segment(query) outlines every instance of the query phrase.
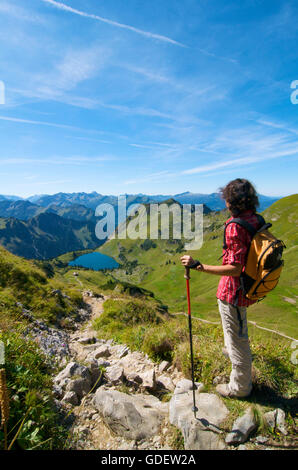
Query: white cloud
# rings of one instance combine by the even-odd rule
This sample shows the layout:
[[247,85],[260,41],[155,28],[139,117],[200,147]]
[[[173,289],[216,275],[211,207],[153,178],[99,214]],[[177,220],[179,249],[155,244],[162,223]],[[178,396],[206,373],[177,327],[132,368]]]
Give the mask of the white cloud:
[[129,25],[124,24],[114,21],[108,19],[94,14],[90,14],[73,8],[63,3],[52,0],[41,0],[45,3],[47,3],[57,8],[80,16],[92,19],[120,28],[125,29],[146,37],[171,44],[181,47],[187,47],[187,46],[168,37],[139,29]]
[[33,75],[32,80],[31,89],[28,93],[44,99],[51,99],[64,102],[73,105],[93,109],[96,105],[96,100],[91,98],[71,96],[66,93],[73,90],[82,82],[95,77],[104,66],[109,54],[107,50],[100,46],[96,46],[78,49],[70,49],[65,52],[63,57],[50,66],[48,73]]
[[289,141],[281,134],[264,136],[260,135],[256,136],[253,132],[245,131],[237,131],[234,140],[231,135],[219,137],[218,141],[214,143],[215,148],[220,148],[220,143],[222,152],[226,151],[226,155],[233,155],[235,158],[215,162],[207,165],[203,165],[182,171],[182,174],[194,174],[210,172],[221,168],[232,167],[239,167],[268,160],[277,159],[291,156],[298,155],[298,150],[296,142]]

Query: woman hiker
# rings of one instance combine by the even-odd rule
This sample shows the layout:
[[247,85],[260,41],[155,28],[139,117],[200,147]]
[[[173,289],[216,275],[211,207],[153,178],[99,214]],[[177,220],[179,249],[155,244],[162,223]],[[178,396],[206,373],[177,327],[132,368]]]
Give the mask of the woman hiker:
[[[248,337],[246,311],[247,307],[255,302],[245,298],[240,288],[240,275],[245,265],[246,255],[250,246],[251,236],[245,228],[236,223],[230,223],[226,229],[226,248],[223,254],[222,266],[214,266],[198,263],[187,255],[181,257],[181,261],[184,266],[192,267],[196,270],[208,274],[221,275],[217,291],[217,296],[224,336],[224,344],[223,353],[230,358],[232,369],[229,383],[217,385],[216,390],[219,394],[225,397],[245,397],[250,395],[252,389],[251,366],[252,361]],[[258,229],[259,222],[255,212],[259,203],[256,191],[251,183],[245,179],[238,178],[228,183],[225,187],[220,189],[221,196],[225,201],[226,205],[232,216],[225,223],[236,217],[243,219]]]

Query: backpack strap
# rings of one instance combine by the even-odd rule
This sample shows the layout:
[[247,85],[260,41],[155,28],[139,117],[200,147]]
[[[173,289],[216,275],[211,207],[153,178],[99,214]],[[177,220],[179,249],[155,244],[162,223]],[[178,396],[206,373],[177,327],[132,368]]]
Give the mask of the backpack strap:
[[[224,233],[223,248],[225,250],[227,249],[226,240],[226,230],[228,225],[232,223],[237,223],[237,224],[242,226],[249,232],[252,237],[256,234],[258,230],[256,229],[250,224],[246,221],[240,218],[234,218],[226,224],[224,229]],[[263,218],[260,216],[263,220],[261,220],[265,222]]]
[[259,227],[260,227],[257,231],[257,233],[261,232],[273,226],[272,225],[271,223],[266,223],[264,219],[261,215],[257,214],[255,215],[257,216],[259,223]]

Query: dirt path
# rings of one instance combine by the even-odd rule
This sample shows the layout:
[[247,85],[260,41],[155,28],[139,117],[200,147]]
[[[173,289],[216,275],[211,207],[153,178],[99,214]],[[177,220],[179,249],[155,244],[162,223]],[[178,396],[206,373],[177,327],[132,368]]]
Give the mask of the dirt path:
[[103,312],[103,304],[107,297],[94,297],[87,294],[83,294],[83,299],[86,304],[90,306],[91,314],[89,320],[82,325],[81,328],[76,331],[70,335],[70,351],[72,356],[77,360],[83,360],[84,356],[85,356],[84,345],[91,343],[96,337],[96,332],[93,328],[93,321],[100,316]]

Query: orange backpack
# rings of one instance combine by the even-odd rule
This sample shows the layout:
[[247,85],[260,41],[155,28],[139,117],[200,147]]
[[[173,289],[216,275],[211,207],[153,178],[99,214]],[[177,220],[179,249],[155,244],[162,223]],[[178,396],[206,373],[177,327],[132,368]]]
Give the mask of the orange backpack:
[[[245,268],[240,277],[240,286],[246,298],[252,300],[262,300],[269,292],[275,288],[279,280],[284,263],[282,259],[283,249],[286,247],[283,241],[276,238],[268,229],[273,224],[266,223],[262,216],[256,214],[259,220],[259,228],[257,229],[244,220],[239,218],[234,218],[225,225],[224,238],[224,249],[228,248],[225,241],[226,227],[231,223],[237,223],[246,229],[252,237],[246,260]],[[237,297],[235,304],[237,306]]]

